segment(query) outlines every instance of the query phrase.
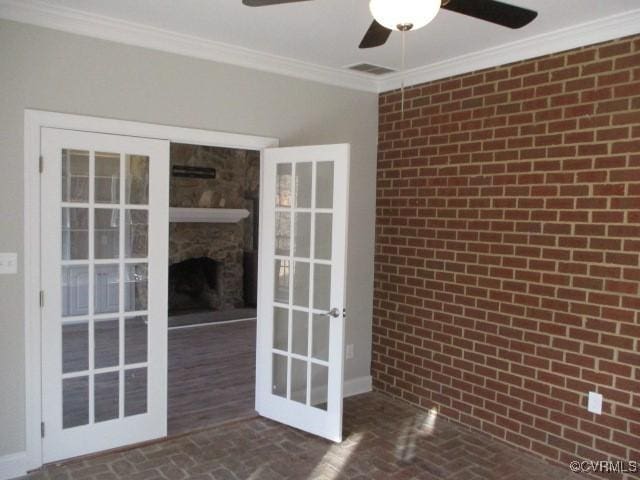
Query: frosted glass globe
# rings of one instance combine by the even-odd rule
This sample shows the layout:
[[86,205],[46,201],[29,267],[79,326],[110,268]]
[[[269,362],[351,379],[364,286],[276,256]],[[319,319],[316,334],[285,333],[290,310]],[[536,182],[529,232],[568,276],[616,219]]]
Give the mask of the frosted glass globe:
[[399,26],[410,24],[412,25],[412,31],[423,27],[433,20],[439,11],[441,4],[441,0],[371,0],[369,5],[371,13],[377,22],[390,29],[395,30],[400,30]]

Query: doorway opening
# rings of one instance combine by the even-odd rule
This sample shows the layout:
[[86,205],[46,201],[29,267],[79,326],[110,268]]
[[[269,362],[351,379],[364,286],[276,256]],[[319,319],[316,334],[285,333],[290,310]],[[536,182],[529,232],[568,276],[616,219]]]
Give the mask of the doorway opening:
[[173,143],[170,148],[170,199],[168,305],[168,435],[176,435],[258,415],[255,411],[256,309],[257,299],[259,191],[260,185],[260,151]]

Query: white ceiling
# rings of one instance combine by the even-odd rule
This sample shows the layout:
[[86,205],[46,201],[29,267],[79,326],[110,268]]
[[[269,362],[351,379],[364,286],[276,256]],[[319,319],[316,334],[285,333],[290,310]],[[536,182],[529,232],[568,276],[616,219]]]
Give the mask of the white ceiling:
[[[389,80],[399,77],[392,75],[386,80],[363,78],[361,74],[343,72],[345,66],[365,62],[400,69],[400,34],[394,33],[386,46],[365,50],[358,49],[358,45],[371,20],[367,0],[319,0],[257,8],[244,7],[239,0],[0,0],[0,16],[46,25],[47,17],[64,16],[78,20],[106,22],[112,27],[117,23],[127,28],[150,27],[156,36],[162,33],[186,35],[191,44],[201,41],[208,46],[229,46],[250,49],[252,63],[259,63],[261,54],[266,54],[266,61],[287,63],[285,70],[308,67],[324,74],[336,73],[336,79],[352,75],[356,86],[356,80],[376,85],[368,90],[380,90],[393,87]],[[431,71],[430,77],[455,73],[489,65],[492,58],[502,63],[562,49],[628,34],[640,31],[640,0],[502,0],[538,11],[538,18],[531,24],[519,30],[512,30],[444,10],[427,27],[407,35],[407,68],[416,72]],[[31,18],[25,18],[15,13],[18,8],[31,9]],[[67,23],[53,20],[49,26],[64,29]],[[34,11],[39,12],[38,21],[34,21]],[[122,34],[118,40],[129,43]],[[478,64],[474,61],[483,56],[484,60]],[[414,75],[419,82],[424,75]],[[93,36],[109,37],[98,33]]]

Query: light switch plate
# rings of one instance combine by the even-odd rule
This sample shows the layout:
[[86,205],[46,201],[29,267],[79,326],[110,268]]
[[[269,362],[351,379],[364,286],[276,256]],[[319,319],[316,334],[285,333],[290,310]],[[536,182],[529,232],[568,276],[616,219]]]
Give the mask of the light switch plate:
[[352,344],[348,344],[346,347],[346,359],[353,359],[354,355],[354,345]]
[[17,274],[17,264],[18,262],[17,253],[0,253],[0,274]]
[[588,403],[588,411],[595,414],[601,414],[602,410],[603,396],[595,392],[589,392]]

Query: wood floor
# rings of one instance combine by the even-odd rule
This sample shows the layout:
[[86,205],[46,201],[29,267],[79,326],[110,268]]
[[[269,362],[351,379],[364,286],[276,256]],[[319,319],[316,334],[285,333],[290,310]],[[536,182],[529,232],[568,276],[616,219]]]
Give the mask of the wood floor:
[[168,411],[168,434],[174,435],[206,428],[233,420],[252,417],[256,415],[254,408],[255,388],[255,347],[256,321],[243,321],[235,323],[212,325],[173,329],[169,330]]
[[252,308],[237,308],[235,309],[220,311],[214,311],[183,313],[175,315],[170,315],[168,319],[169,328],[175,327],[222,322],[244,319],[255,319],[257,315],[256,309]]

